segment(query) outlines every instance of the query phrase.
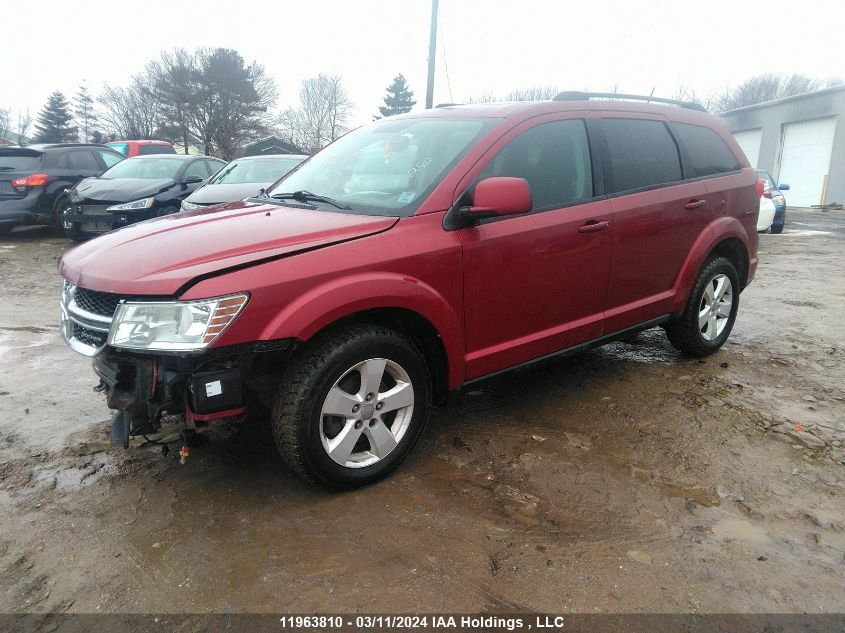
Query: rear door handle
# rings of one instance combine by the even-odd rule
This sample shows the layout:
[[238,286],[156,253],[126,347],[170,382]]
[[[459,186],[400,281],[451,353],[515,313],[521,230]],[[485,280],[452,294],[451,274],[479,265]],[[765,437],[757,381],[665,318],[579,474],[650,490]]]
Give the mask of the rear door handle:
[[692,200],[684,205],[684,208],[688,210],[693,210],[701,208],[706,206],[707,202],[703,200]]
[[601,231],[607,229],[609,226],[609,221],[600,221],[592,220],[579,227],[578,230],[581,233],[591,233]]

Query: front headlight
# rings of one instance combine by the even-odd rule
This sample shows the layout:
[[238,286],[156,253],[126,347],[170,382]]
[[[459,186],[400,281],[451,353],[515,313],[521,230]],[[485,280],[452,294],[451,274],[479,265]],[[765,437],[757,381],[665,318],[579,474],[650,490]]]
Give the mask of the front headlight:
[[188,200],[183,200],[181,203],[181,209],[187,211],[196,209],[202,206],[191,202],[186,201]]
[[150,197],[134,201],[111,206],[107,207],[106,211],[120,211],[144,209],[151,207],[154,203],[154,197]]
[[232,323],[248,301],[248,294],[238,294],[219,298],[195,301],[145,302],[125,302],[118,305],[108,337],[108,344],[116,348],[167,351],[192,351],[206,348]]

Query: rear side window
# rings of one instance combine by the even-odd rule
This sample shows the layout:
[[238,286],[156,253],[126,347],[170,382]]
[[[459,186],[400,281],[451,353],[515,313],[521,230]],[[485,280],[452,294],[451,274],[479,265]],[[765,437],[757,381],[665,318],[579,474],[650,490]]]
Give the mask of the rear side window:
[[175,151],[173,147],[169,145],[157,144],[139,145],[139,155],[168,154],[175,154]]
[[589,199],[593,196],[593,187],[590,154],[584,120],[576,119],[541,124],[522,133],[511,140],[484,169],[479,178],[503,176],[524,178],[529,184],[533,201],[533,210],[549,209]]
[[39,168],[41,160],[41,154],[30,150],[12,150],[0,149],[0,172],[5,171],[33,171]]
[[89,171],[98,171],[101,169],[93,153],[88,150],[81,150],[68,152],[68,161],[69,169],[73,170],[75,169]]
[[637,119],[603,119],[602,124],[611,166],[606,174],[608,194],[661,185],[682,180],[681,165],[677,145],[663,122]]
[[702,177],[739,170],[740,166],[736,158],[720,135],[710,128],[690,124],[674,123],[674,129],[676,134],[690,159],[691,165],[685,165],[686,177],[691,178]]

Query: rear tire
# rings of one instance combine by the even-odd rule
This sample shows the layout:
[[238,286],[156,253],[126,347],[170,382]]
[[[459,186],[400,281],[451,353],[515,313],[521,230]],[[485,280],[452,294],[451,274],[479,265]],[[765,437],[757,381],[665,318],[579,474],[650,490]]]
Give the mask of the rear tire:
[[782,233],[784,228],[784,224],[775,225],[773,224],[770,228],[770,233],[775,234],[780,234]]
[[714,353],[724,344],[731,332],[736,316],[739,304],[740,287],[738,274],[732,262],[724,257],[714,257],[706,261],[694,283],[687,303],[681,315],[664,327],[672,345],[686,354],[701,357]]
[[271,418],[277,448],[287,465],[303,479],[337,489],[351,488],[372,483],[386,476],[400,464],[416,444],[428,420],[431,396],[431,379],[424,357],[412,342],[396,331],[381,326],[362,324],[320,334],[291,359],[283,374]]

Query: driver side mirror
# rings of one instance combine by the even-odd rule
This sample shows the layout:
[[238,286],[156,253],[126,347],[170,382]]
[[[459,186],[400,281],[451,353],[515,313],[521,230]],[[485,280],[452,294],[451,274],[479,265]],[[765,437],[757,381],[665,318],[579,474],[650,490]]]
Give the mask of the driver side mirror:
[[532,198],[529,186],[525,179],[512,177],[491,177],[480,181],[476,184],[473,194],[473,203],[469,210],[470,217],[478,217],[505,216],[530,212],[532,208]]
[[189,185],[190,184],[194,184],[203,182],[204,180],[203,178],[197,175],[187,176],[183,181],[183,184]]
[[777,189],[782,191],[786,191],[790,189],[790,186],[787,184],[781,183],[776,186]]

